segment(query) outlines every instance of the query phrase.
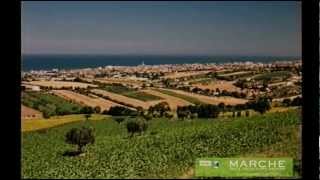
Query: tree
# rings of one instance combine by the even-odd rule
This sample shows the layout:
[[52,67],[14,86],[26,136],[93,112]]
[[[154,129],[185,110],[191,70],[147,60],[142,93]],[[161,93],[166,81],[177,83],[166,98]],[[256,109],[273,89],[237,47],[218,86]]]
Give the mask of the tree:
[[282,101],[282,102],[284,106],[290,106],[291,104],[291,99],[287,98]]
[[107,111],[106,109],[102,111],[102,114],[106,114],[104,115],[108,114],[108,109]]
[[164,116],[169,119],[173,118],[174,115],[168,112],[166,112],[165,111]]
[[74,79],[74,82],[83,82],[81,78],[77,77]]
[[148,113],[146,114],[142,114],[142,116],[146,121],[150,121],[152,119],[152,115]]
[[177,116],[180,120],[181,119],[189,118],[190,113],[191,114],[187,107],[185,106],[180,107],[182,106],[178,106],[177,109]]
[[247,117],[251,114],[250,113],[247,109],[245,112],[245,116]]
[[144,112],[142,107],[140,106],[139,106],[136,108],[137,112],[138,115],[142,115]]
[[220,89],[218,88],[216,88],[216,91],[219,95],[220,93]]
[[83,148],[88,144],[93,144],[95,141],[94,130],[93,128],[84,127],[80,128],[73,128],[65,134],[65,142],[69,144],[77,145],[78,147],[78,152],[80,153],[84,152],[84,150]]
[[142,132],[146,131],[146,130],[148,126],[147,127],[147,122],[143,119],[142,119],[138,118],[140,119],[130,120],[128,121],[126,125],[126,127],[129,134],[130,132],[130,137],[132,137],[135,133],[139,133],[141,135]]
[[223,112],[225,111],[225,104],[222,102],[218,104],[219,109]]
[[91,114],[85,114],[85,117],[87,121],[88,121],[91,116]]
[[163,102],[159,103],[153,106],[149,107],[148,112],[151,114],[156,115],[154,116],[159,115],[161,117],[163,117],[165,113],[170,111],[171,110],[168,103],[166,102]]
[[83,114],[90,114],[94,113],[94,109],[90,106],[85,106],[79,111]]
[[261,97],[263,98],[259,98],[252,106],[253,110],[254,110],[262,114],[269,110],[271,107],[271,105],[268,98]]
[[298,96],[299,97],[294,98],[291,103],[291,106],[301,106],[302,104],[302,98]]
[[199,119],[200,118],[214,118],[218,117],[218,116],[220,112],[219,108],[217,107],[219,106],[208,104],[202,104],[196,107],[199,109],[197,111]]
[[122,117],[117,117],[113,119],[115,120],[115,121],[120,124],[122,122],[126,119]]
[[109,115],[118,116],[132,116],[137,115],[137,112],[128,108],[121,106],[113,106],[109,109],[108,113]]
[[196,119],[198,116],[198,114],[196,113],[192,113],[190,116],[191,119]]
[[98,114],[99,113],[101,112],[101,108],[98,106],[97,105],[94,109],[94,112]]

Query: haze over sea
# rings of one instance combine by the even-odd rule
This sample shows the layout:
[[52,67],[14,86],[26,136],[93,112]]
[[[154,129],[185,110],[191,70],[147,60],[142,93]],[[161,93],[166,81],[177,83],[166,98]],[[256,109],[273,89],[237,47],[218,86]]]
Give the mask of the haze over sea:
[[211,63],[222,64],[220,63],[240,62],[244,62],[248,61],[255,62],[268,63],[278,61],[299,60],[300,57],[269,56],[215,56],[193,55],[184,56],[182,55],[22,55],[22,71],[39,70],[50,70],[55,68],[62,69],[68,69],[91,68],[109,66],[109,65],[116,66],[135,66],[143,64],[148,65],[171,64],[187,64],[198,63],[202,64]]

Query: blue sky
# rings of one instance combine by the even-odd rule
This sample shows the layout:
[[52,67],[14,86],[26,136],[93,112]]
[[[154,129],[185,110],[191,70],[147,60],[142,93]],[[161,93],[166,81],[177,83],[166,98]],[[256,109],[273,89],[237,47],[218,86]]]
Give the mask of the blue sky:
[[21,36],[22,54],[171,54],[187,55],[191,54],[214,55],[260,55],[283,56],[301,56],[301,6],[299,2],[222,2],[212,2],[208,1],[198,2],[184,2],[180,1],[172,2],[89,2],[48,2],[37,2],[22,2],[21,11]]

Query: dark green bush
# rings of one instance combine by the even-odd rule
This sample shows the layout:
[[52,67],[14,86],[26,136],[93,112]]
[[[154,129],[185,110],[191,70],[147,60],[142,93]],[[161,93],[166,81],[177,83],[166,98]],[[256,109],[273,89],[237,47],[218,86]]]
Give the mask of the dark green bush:
[[118,116],[132,116],[137,115],[137,112],[128,108],[121,106],[114,106],[110,108],[108,112],[109,115]]
[[65,134],[65,142],[69,144],[77,145],[78,149],[78,152],[84,152],[84,147],[88,144],[93,144],[95,141],[94,131],[93,128],[85,127],[81,127],[83,128],[73,128]]
[[126,127],[129,134],[130,132],[130,137],[132,137],[135,133],[139,133],[140,134],[145,131],[146,131],[146,130],[148,126],[147,127],[147,122],[143,119],[136,119],[132,120],[129,120],[126,125]]

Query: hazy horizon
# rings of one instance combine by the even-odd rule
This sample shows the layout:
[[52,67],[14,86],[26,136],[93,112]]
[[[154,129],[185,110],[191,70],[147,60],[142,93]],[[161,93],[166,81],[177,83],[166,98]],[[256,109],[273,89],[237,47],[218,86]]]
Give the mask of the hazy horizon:
[[224,56],[278,56],[301,57],[301,4],[297,2],[210,2],[146,2],[66,2],[22,2],[21,15],[21,55],[151,55]]

